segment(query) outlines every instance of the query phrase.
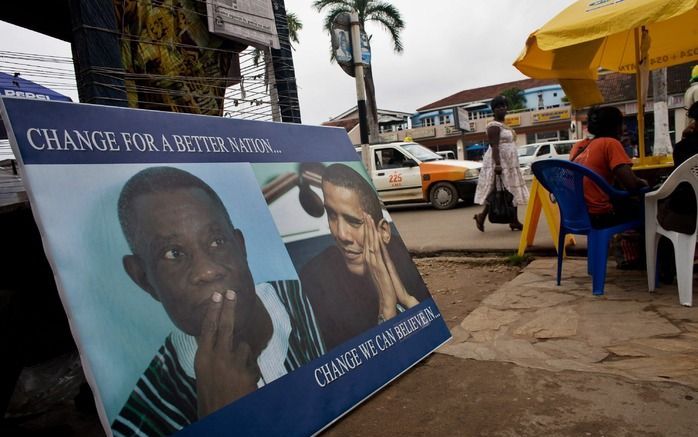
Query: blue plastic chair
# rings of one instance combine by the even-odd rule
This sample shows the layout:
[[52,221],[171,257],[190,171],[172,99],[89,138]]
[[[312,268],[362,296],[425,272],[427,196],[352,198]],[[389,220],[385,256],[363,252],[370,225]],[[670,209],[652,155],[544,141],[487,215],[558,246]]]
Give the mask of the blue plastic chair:
[[629,229],[642,227],[642,213],[637,219],[610,227],[598,229],[592,227],[584,198],[583,181],[585,177],[592,181],[612,198],[629,197],[631,193],[616,189],[610,185],[606,181],[593,171],[579,164],[565,160],[552,159],[533,162],[532,167],[532,172],[544,188],[554,195],[560,210],[560,229],[558,237],[558,244],[557,285],[560,285],[565,240],[566,234],[587,235],[587,261],[588,273],[592,276],[593,290],[593,295],[603,295],[605,282],[609,243],[613,235]]

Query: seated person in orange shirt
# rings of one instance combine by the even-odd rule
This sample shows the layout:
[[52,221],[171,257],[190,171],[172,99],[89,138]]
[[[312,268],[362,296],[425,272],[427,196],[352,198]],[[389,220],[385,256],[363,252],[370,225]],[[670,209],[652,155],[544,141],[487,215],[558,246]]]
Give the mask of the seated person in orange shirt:
[[[593,136],[575,144],[570,153],[571,161],[578,163],[590,169],[599,175],[610,184],[616,183],[628,191],[636,191],[647,186],[647,182],[637,177],[631,170],[632,162],[624,150],[619,140],[622,134],[623,118],[622,113],[616,107],[594,107],[589,110],[588,117],[588,130]],[[608,195],[593,182],[585,180],[584,185],[585,199],[590,216],[592,226],[599,228],[606,227],[643,216],[641,202],[636,200],[625,199],[621,202],[612,202]]]

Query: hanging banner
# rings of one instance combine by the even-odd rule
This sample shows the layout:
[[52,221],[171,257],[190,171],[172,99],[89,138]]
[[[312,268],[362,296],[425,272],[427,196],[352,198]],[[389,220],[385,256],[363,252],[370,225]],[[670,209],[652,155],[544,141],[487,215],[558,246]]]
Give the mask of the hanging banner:
[[41,235],[105,430],[112,435],[262,435],[268,436],[309,435],[320,431],[447,341],[451,335],[343,129],[252,121],[101,106],[4,98],[2,112]]
[[[351,77],[355,77],[353,51],[352,47],[350,14],[346,13],[340,13],[335,18],[332,25],[331,36],[331,40],[334,57],[341,68]],[[362,64],[366,67],[370,67],[371,57],[369,38],[365,32],[361,29],[360,33],[361,59]]]
[[508,126],[512,127],[516,127],[521,125],[521,116],[517,114],[507,114],[505,117],[505,122]]
[[124,81],[129,107],[136,108],[210,115],[223,115],[225,89],[242,81],[238,54],[247,47],[246,43],[220,37],[208,31],[207,7],[212,7],[211,3],[194,0],[175,0],[168,2],[157,0],[113,0],[116,20],[121,41],[121,55],[124,72]]
[[550,121],[566,120],[571,118],[571,113],[570,108],[561,108],[557,109],[551,109],[547,110],[539,111],[533,114],[533,123],[552,122]]
[[454,107],[452,111],[453,111],[454,123],[454,127],[465,132],[469,132],[473,131],[470,120],[470,116],[466,108],[460,107]]

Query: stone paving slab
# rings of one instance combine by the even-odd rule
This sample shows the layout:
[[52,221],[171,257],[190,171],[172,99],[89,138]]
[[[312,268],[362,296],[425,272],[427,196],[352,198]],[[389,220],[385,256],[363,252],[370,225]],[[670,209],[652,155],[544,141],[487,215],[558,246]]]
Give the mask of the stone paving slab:
[[570,370],[612,374],[645,381],[673,381],[698,389],[698,307],[680,307],[676,286],[663,286],[653,293],[648,293],[645,272],[635,271],[621,271],[609,264],[604,296],[594,296],[591,291],[591,277],[587,275],[586,259],[571,258],[564,261],[561,287],[556,285],[556,259],[533,260],[521,274],[490,295],[453,330],[453,339],[437,351],[462,358],[511,362],[523,366],[554,371]]

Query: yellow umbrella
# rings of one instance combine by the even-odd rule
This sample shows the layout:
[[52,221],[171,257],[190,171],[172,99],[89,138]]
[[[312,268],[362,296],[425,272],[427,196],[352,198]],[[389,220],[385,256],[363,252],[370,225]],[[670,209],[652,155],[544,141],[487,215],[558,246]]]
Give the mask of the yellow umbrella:
[[[596,85],[599,68],[622,73],[635,73],[639,70],[653,70],[698,60],[698,0],[579,0],[572,4],[543,26],[528,37],[525,48],[513,65],[528,77],[546,79],[558,79],[572,105],[579,107],[602,102],[602,97]],[[638,129],[644,132],[642,80],[638,80]],[[640,134],[640,156],[644,157],[644,135]]]

